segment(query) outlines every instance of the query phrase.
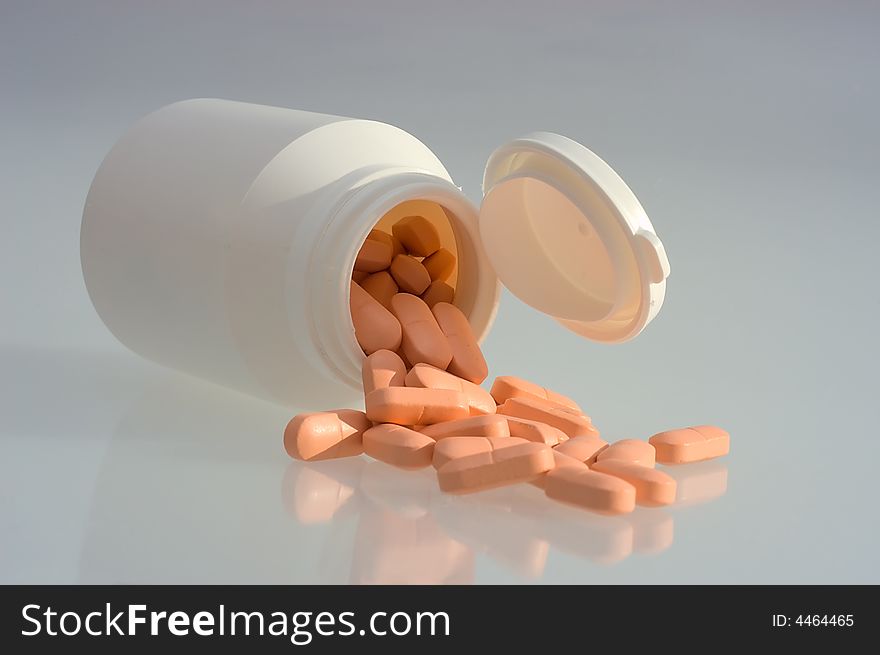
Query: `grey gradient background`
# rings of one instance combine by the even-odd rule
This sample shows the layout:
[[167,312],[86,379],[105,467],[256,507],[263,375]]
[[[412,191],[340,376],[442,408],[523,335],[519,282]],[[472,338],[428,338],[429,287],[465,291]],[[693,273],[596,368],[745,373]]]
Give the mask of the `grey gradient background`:
[[[880,230],[877,207],[880,94],[880,5],[867,2],[351,2],[4,2],[0,4],[0,189],[2,193],[0,371],[0,582],[346,582],[350,581],[599,582],[878,582],[878,297],[876,276]],[[672,268],[664,310],[637,340],[608,347],[579,339],[507,294],[485,348],[492,371],[537,379],[582,401],[607,438],[642,437],[673,426],[710,422],[730,428],[733,452],[724,462],[675,475],[727,475],[727,492],[710,502],[610,520],[546,509],[530,488],[459,500],[440,497],[428,476],[402,476],[377,463],[352,462],[313,467],[287,462],[278,441],[289,411],[167,371],[126,352],[103,327],[89,303],[79,269],[78,232],[85,192],[104,154],[132,121],[165,103],[204,95],[384,120],[408,130],[430,146],[475,201],[486,156],[503,141],[538,128],[563,133],[589,146],[615,167],[639,196],[666,247]],[[337,478],[352,498],[330,521],[312,522],[296,511],[314,494],[338,493]],[[651,542],[674,527],[672,542]]]

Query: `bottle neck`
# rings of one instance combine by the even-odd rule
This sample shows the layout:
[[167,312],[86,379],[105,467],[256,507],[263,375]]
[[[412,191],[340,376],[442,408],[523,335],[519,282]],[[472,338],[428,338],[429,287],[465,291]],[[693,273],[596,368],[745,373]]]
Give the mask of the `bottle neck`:
[[[340,194],[340,200],[330,212],[323,231],[311,253],[308,267],[307,308],[311,334],[328,374],[355,388],[361,387],[361,368],[364,355],[355,338],[349,304],[350,281],[357,253],[370,231],[385,214],[401,203],[411,200],[432,200],[456,216],[466,216],[475,224],[476,209],[452,182],[435,174],[411,169],[385,169],[367,173]],[[471,242],[475,236],[471,234],[463,237]]]

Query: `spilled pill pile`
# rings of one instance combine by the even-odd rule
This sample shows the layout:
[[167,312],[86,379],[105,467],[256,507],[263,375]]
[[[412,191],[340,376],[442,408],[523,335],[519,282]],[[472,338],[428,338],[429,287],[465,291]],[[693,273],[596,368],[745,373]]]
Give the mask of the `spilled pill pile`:
[[518,483],[532,483],[551,498],[604,514],[620,514],[633,511],[635,505],[659,506],[672,504],[676,496],[676,481],[654,464],[682,464],[724,456],[729,450],[729,434],[720,428],[704,425],[661,432],[647,440],[625,439],[610,443],[602,439],[591,419],[573,399],[513,375],[496,377],[489,392],[480,386],[488,377],[488,367],[466,317],[453,303],[456,289],[448,282],[456,266],[455,254],[443,248],[436,227],[423,216],[407,216],[394,223],[390,233],[373,228],[357,255],[351,280],[350,308],[357,341],[366,355],[362,370],[365,410],[341,409],[301,414],[291,419],[284,432],[284,446],[291,458],[310,460],[366,455],[406,470],[434,466],[441,491],[462,494]]

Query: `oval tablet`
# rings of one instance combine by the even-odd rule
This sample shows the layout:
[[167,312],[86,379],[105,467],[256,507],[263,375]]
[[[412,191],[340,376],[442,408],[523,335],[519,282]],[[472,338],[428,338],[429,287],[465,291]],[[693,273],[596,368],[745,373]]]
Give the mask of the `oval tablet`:
[[488,367],[466,316],[454,305],[447,303],[437,303],[431,309],[434,316],[451,349],[452,357],[447,367],[447,371],[478,385],[485,380],[488,375]]
[[583,416],[581,409],[575,401],[563,395],[521,378],[513,376],[500,376],[495,379],[490,392],[498,404],[502,404],[510,398],[530,398],[573,410]]
[[545,493],[548,497],[604,514],[612,515],[632,512],[635,507],[636,492],[634,486],[619,478],[585,468],[565,466],[551,470],[545,477]]
[[466,395],[473,415],[488,414],[495,414],[496,406],[493,398],[485,389],[469,381],[442,370],[420,362],[413,367],[406,376],[406,386],[441,389],[449,389],[459,391]]
[[589,418],[585,416],[579,416],[572,413],[550,407],[542,401],[525,397],[513,397],[506,400],[497,412],[506,415],[545,423],[560,430],[570,438],[578,436],[599,436],[599,432],[592,424]]
[[425,303],[431,308],[435,305],[440,302],[452,303],[454,296],[454,289],[447,283],[439,281],[435,281],[430,284],[425,292],[420,296]]
[[392,234],[388,236],[392,239],[391,240],[393,249],[392,256],[392,262],[394,257],[401,254],[406,254],[406,250],[405,248],[398,238]]
[[363,453],[362,436],[363,432],[372,426],[364,412],[348,409],[339,409],[322,412],[303,413],[296,416],[286,425],[283,441],[286,452],[295,459],[314,460],[354,456]]
[[380,229],[375,228],[371,229],[366,238],[366,240],[374,240],[390,244],[394,247],[394,243],[395,239],[391,234]]
[[376,459],[397,467],[407,469],[417,469],[426,467],[431,464],[435,444],[434,440],[420,433],[400,425],[388,424],[381,424],[366,430],[363,434],[363,449],[366,454]]
[[499,438],[461,436],[444,439],[435,443],[432,465],[438,469],[446,463],[452,460],[480,453],[488,453],[498,449],[528,443],[521,439],[507,437]]
[[401,347],[395,352],[401,359],[403,361],[406,368],[408,371],[412,366],[412,365],[407,358],[405,353],[403,351]]
[[372,421],[379,423],[393,423],[401,425],[426,425],[468,417],[470,409],[465,396],[460,391],[404,387],[389,387],[371,391],[365,398],[366,416]]
[[713,458],[723,456],[729,453],[729,445],[730,437],[727,431],[719,427],[708,425],[699,425],[690,428],[703,436],[707,442],[707,454],[708,458]]
[[354,270],[372,273],[388,268],[391,264],[392,259],[393,249],[390,239],[387,241],[378,240],[373,238],[368,238],[361,247],[356,257],[354,266]]
[[410,256],[404,254],[395,256],[390,266],[390,273],[396,283],[402,292],[418,295],[423,293],[427,289],[431,282],[430,275],[421,262]]
[[411,364],[426,363],[441,369],[446,369],[452,358],[452,351],[431,310],[419,297],[410,294],[400,293],[391,298],[391,309],[393,316],[397,318],[402,329],[401,347],[407,359]]
[[389,272],[384,270],[369,275],[359,283],[364,290],[383,305],[386,309],[390,309],[390,300],[399,290],[398,286]]
[[[554,466],[552,470],[560,467],[587,468],[586,464],[583,463],[574,458],[559,452],[558,449],[554,449],[553,453],[554,459]],[[531,481],[532,482],[529,483],[542,489],[545,487],[546,479],[546,473]]]
[[528,481],[553,468],[554,462],[552,449],[544,444],[526,443],[506,448],[497,449],[487,453],[481,453],[449,461],[438,469],[438,480],[441,490],[451,493],[468,493]]
[[392,226],[392,233],[402,244],[410,254],[425,258],[437,251],[441,245],[440,237],[436,228],[429,220],[422,216],[409,216],[401,219]]
[[556,451],[571,457],[587,465],[592,465],[596,460],[598,454],[608,446],[607,442],[598,437],[588,436],[579,436],[567,440],[555,447]]
[[560,430],[547,424],[536,421],[509,416],[504,416],[507,422],[510,435],[516,437],[525,439],[532,442],[544,443],[550,446],[554,446],[568,440],[567,435]]
[[598,453],[596,460],[598,461],[615,459],[629,462],[651,468],[655,467],[655,448],[649,443],[645,441],[634,439],[624,439],[613,443]]
[[424,259],[421,263],[429,274],[432,281],[441,281],[445,282],[450,276],[454,270],[456,263],[456,258],[450,251],[444,248],[440,248],[439,250]]
[[362,379],[365,396],[376,389],[394,386],[405,386],[406,371],[405,364],[397,354],[389,350],[377,350],[366,358],[362,365]]
[[729,434],[720,428],[712,426],[698,426],[694,427],[667,431],[653,435],[649,440],[656,450],[657,461],[667,464],[687,463],[700,461],[724,455],[729,452]]
[[507,438],[511,436],[506,418],[499,415],[492,414],[472,417],[453,421],[449,421],[428,426],[421,429],[422,433],[436,440],[459,436],[475,436],[495,438]]
[[481,453],[488,453],[492,451],[492,447],[488,439],[484,437],[474,436],[453,436],[436,442],[435,444],[432,463],[435,469],[438,469],[448,462],[457,459]]
[[636,502],[641,505],[652,506],[668,505],[674,502],[676,497],[676,481],[664,472],[627,461],[611,459],[605,459],[597,462],[592,466],[592,470],[615,476],[633,485],[636,491]]
[[350,311],[356,339],[361,347],[368,355],[380,349],[396,350],[401,345],[402,337],[401,325],[392,313],[390,312],[353,281],[350,286]]

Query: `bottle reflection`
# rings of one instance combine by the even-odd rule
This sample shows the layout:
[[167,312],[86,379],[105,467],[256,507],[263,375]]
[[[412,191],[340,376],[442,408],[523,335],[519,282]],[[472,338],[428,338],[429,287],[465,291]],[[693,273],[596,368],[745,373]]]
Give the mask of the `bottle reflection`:
[[636,554],[642,556],[656,555],[670,548],[674,539],[674,521],[671,512],[679,506],[711,501],[726,492],[727,467],[718,461],[666,469],[679,483],[679,500],[668,509],[640,508],[625,516],[602,516],[548,500],[541,490],[529,485],[518,485],[465,496],[446,495],[438,490],[433,469],[405,472],[379,462],[359,459],[336,462],[290,463],[285,477],[283,502],[289,513],[302,523],[331,522],[357,512],[357,525],[352,552],[351,582],[385,584],[410,583],[436,584],[473,582],[475,574],[475,558],[482,554],[526,579],[541,579],[551,549],[603,565],[616,564]]
[[[287,411],[174,374],[158,371],[139,397],[122,412],[96,472],[94,492],[83,528],[84,535],[79,564],[79,581],[112,584],[130,582],[206,583],[277,582],[278,563],[289,558],[289,529],[277,505],[278,480],[284,469],[280,458],[278,438],[265,440],[264,434],[278,435]],[[309,489],[326,489],[325,481],[307,485]]]

